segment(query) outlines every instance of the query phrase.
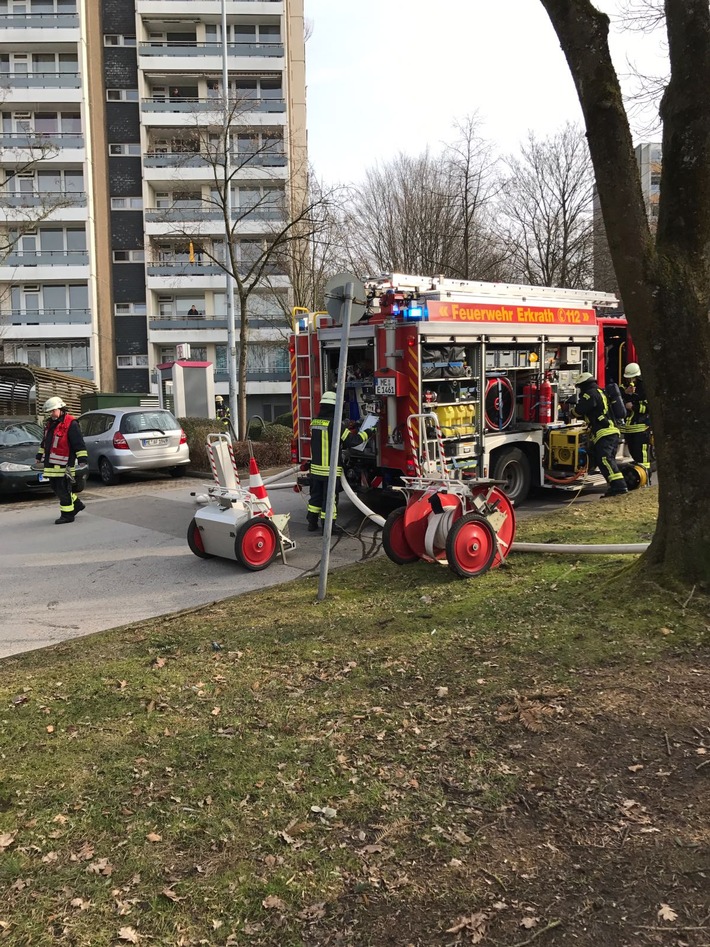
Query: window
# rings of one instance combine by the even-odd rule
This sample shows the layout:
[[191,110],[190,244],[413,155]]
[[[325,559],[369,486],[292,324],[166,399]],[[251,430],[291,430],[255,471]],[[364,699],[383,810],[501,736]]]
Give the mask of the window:
[[121,355],[117,356],[117,368],[141,368],[148,367],[148,358],[147,353],[143,355]]
[[191,345],[191,349],[190,360],[195,361],[207,361],[207,350],[206,346],[199,346]]
[[142,197],[116,197],[111,199],[111,210],[141,210],[143,207],[143,201]]
[[138,89],[106,89],[106,100],[115,102],[119,101],[126,102],[136,102],[139,100]]
[[136,37],[127,35],[117,34],[106,34],[104,37],[104,46],[111,47],[116,47],[121,46],[132,47],[136,47]]
[[140,143],[127,143],[125,144],[109,144],[109,155],[114,156],[141,156],[141,148]]
[[143,249],[137,249],[133,250],[114,250],[112,257],[114,263],[140,263],[144,262],[145,253]]
[[132,315],[138,315],[145,316],[147,312],[147,307],[145,302],[128,302],[124,303],[114,303],[114,313],[117,316]]

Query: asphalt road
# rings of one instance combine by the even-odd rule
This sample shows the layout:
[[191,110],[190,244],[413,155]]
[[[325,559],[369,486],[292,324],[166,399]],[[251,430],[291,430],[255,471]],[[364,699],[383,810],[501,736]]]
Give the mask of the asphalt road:
[[[189,478],[171,480],[157,474],[142,474],[111,488],[90,479],[81,497],[87,506],[72,525],[54,526],[59,509],[55,497],[0,500],[0,658],[137,621],[217,601],[252,590],[280,584],[305,575],[318,575],[323,550],[321,534],[305,531],[306,496],[289,489],[270,489],[270,498],[276,513],[291,512],[290,535],[297,545],[282,564],[280,558],[261,573],[247,572],[234,561],[216,558],[203,560],[190,553],[185,534],[197,504],[191,493],[202,493],[202,481]],[[338,521],[347,532],[331,540],[330,569],[371,558],[381,552],[381,532],[342,496]],[[557,508],[571,501],[573,494],[552,491],[522,508],[519,517]],[[597,485],[585,489],[580,501],[596,499],[605,486],[599,477]]]

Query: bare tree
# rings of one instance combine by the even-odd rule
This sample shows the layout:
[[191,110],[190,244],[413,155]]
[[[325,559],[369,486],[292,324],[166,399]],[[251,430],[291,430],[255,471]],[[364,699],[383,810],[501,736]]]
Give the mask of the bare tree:
[[[671,76],[662,98],[663,158],[658,225],[654,235],[649,225],[629,123],[608,43],[609,19],[589,0],[541,0],[563,49],[581,104],[613,264],[649,394],[659,468],[659,514],[654,537],[641,568],[684,583],[708,582],[710,578],[710,505],[707,500],[707,472],[710,467],[710,320],[710,8],[707,0],[665,0],[665,20]],[[687,388],[690,371],[694,380],[691,393]]]
[[528,284],[577,288],[590,286],[593,266],[592,211],[593,177],[590,157],[582,130],[568,123],[561,131],[547,139],[540,140],[530,131],[519,157],[510,156],[507,160],[509,175],[504,187],[500,206],[501,218],[507,221],[506,239],[512,255],[512,264],[520,282]]
[[501,185],[498,159],[494,156],[492,146],[480,133],[481,123],[475,114],[456,122],[454,126],[459,138],[444,148],[443,160],[449,174],[448,197],[456,212],[455,233],[459,240],[454,256],[447,263],[448,275],[462,279],[498,280],[506,278],[508,251],[495,232],[495,224],[490,210],[491,204]]
[[[211,233],[210,224],[184,223],[187,215],[175,206],[166,208],[165,219],[180,217],[168,235],[190,249],[190,257],[206,258],[232,278],[239,305],[238,325],[239,335],[236,351],[227,353],[229,358],[236,357],[239,382],[237,420],[239,432],[247,430],[247,398],[246,391],[247,361],[250,338],[250,299],[256,291],[273,288],[273,277],[289,275],[284,261],[287,256],[294,261],[308,251],[308,241],[314,239],[325,227],[324,209],[335,199],[333,191],[308,192],[307,168],[292,164],[286,180],[281,169],[286,166],[287,142],[263,126],[246,126],[246,117],[253,107],[248,100],[230,96],[226,116],[222,99],[215,98],[215,112],[197,112],[195,126],[183,141],[186,166],[197,158],[211,169],[210,196],[199,193],[201,208],[216,210],[221,223],[219,237]],[[246,204],[236,200],[238,185],[250,184],[250,199]]]

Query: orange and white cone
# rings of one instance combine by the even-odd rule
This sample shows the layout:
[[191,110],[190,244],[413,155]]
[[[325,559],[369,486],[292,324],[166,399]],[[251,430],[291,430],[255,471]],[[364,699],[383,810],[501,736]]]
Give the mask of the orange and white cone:
[[265,515],[272,516],[272,507],[255,458],[251,456],[249,467],[249,492],[256,498],[263,501]]

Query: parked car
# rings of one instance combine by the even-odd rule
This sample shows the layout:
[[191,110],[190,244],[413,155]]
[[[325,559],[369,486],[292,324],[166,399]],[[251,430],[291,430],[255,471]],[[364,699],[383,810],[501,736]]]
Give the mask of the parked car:
[[41,481],[41,470],[33,465],[42,440],[42,429],[33,418],[0,418],[0,494],[28,492],[52,492],[47,480]]
[[100,409],[87,412],[77,419],[85,440],[89,461],[89,472],[99,474],[104,483],[110,485],[118,483],[121,473],[151,470],[163,471],[174,477],[185,475],[190,459],[186,435],[173,415],[165,409],[136,407]]

